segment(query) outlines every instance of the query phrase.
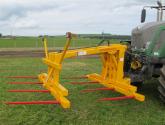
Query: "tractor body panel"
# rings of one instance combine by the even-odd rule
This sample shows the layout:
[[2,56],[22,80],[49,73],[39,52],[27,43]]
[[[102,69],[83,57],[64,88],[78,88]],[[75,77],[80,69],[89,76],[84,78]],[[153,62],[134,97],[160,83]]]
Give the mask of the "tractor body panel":
[[139,26],[134,29],[133,29],[132,33],[132,37],[131,46],[136,49],[139,50],[145,50],[147,56],[152,57],[164,58],[165,56],[165,22],[152,22],[144,24],[143,24]]

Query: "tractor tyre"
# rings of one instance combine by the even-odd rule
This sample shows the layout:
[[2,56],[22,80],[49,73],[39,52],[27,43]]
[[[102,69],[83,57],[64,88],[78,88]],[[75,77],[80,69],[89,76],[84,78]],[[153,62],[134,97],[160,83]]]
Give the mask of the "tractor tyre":
[[165,103],[165,64],[160,70],[160,77],[158,78],[159,82],[158,90],[160,99],[164,102],[162,103]]

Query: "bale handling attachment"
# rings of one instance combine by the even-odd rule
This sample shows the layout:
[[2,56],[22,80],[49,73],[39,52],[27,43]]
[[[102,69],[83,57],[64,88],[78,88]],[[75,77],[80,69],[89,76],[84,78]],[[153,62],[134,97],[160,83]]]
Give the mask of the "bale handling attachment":
[[[47,45],[47,40],[48,39],[44,38],[45,58],[43,58],[43,62],[47,65],[48,65],[48,73],[43,73],[38,75],[38,78],[40,82],[35,84],[40,84],[45,88],[48,90],[9,90],[9,92],[38,92],[51,93],[55,100],[51,101],[25,102],[7,102],[7,104],[59,104],[64,108],[70,108],[71,104],[69,100],[67,98],[68,94],[69,94],[67,89],[63,86],[61,84],[59,78],[60,80],[60,73],[62,69],[62,63],[64,59],[73,57],[91,55],[100,55],[102,62],[102,70],[100,74],[92,73],[94,74],[89,74],[78,78],[86,78],[90,80],[92,82],[88,82],[88,84],[100,84],[104,86],[104,88],[100,88],[84,90],[81,92],[90,92],[100,90],[108,90],[112,91],[112,90],[120,93],[124,95],[125,96],[113,98],[103,98],[98,100],[98,101],[102,101],[130,99],[135,99],[139,101],[143,101],[145,100],[145,96],[141,94],[137,93],[137,87],[131,85],[131,81],[130,78],[125,77],[123,69],[124,65],[124,60],[125,52],[127,48],[127,46],[119,44],[113,44],[106,46],[100,46],[88,48],[84,48],[72,50],[68,50],[70,44],[73,37],[77,36],[76,35],[69,32],[68,32],[66,36],[67,37],[67,41],[63,51],[61,52],[48,52]],[[31,78],[29,77],[25,77],[22,76],[17,78]],[[34,78],[36,77],[31,77]]]

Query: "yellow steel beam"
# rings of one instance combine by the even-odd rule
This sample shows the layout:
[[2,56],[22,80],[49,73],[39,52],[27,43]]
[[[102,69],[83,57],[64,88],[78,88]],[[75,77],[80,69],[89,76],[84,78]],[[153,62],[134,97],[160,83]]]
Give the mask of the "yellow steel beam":
[[46,58],[48,58],[48,53],[47,40],[45,36],[43,39],[44,45],[44,49]]

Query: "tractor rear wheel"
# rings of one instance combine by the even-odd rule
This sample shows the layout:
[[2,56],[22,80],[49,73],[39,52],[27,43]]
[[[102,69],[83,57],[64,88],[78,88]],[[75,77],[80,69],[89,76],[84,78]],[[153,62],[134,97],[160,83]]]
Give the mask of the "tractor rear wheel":
[[160,99],[165,103],[165,65],[161,68],[160,73],[160,75],[159,80],[158,78],[160,85],[159,83],[158,90]]

